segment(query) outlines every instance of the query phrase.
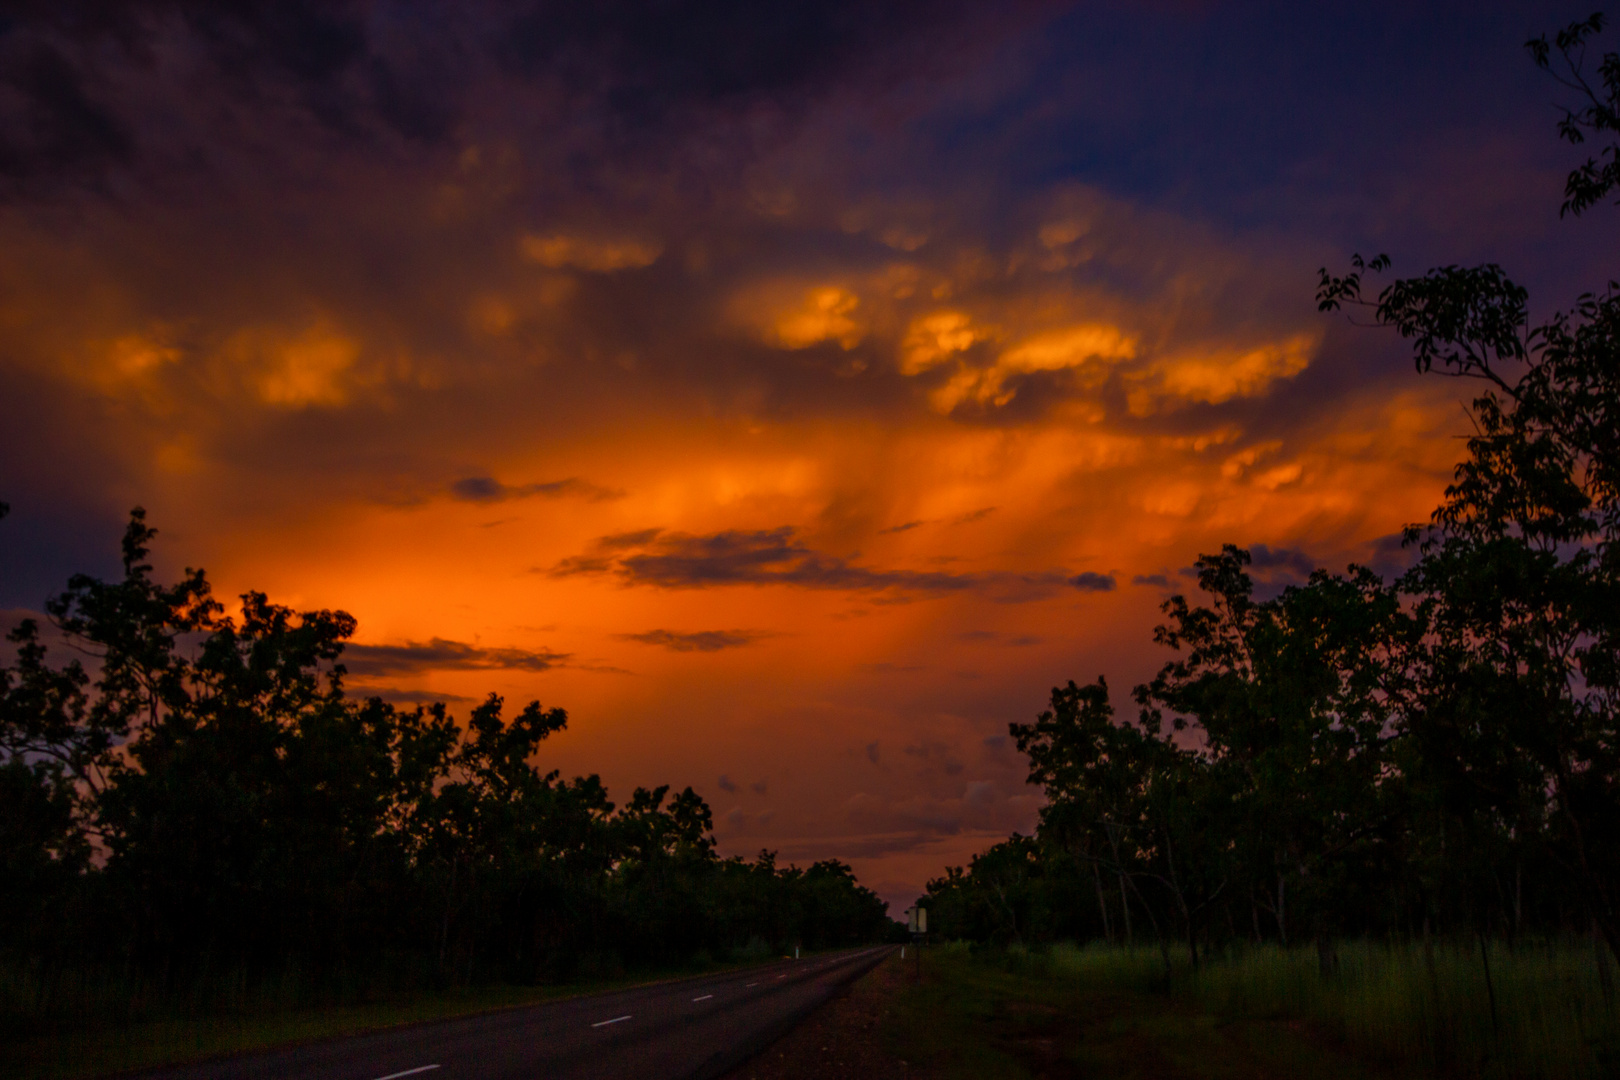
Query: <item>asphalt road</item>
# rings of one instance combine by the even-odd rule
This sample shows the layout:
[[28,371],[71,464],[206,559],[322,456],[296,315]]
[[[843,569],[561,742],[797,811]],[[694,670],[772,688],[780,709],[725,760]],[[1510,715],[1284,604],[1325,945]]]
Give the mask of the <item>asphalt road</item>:
[[429,1023],[143,1074],[149,1080],[454,1080],[696,1080],[721,1075],[759,1051],[885,957],[892,947],[883,946],[781,962],[731,973],[684,980],[481,1015]]

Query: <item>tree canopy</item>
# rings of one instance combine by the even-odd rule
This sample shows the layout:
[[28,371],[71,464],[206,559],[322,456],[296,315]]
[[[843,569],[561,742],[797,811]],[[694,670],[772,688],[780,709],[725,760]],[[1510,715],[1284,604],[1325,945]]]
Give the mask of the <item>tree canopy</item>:
[[357,622],[343,611],[293,611],[251,591],[229,615],[200,569],[160,583],[147,559],[155,533],[137,508],[123,536],[121,580],[76,575],[46,607],[58,633],[80,655],[53,665],[39,622],[24,618],[9,634],[16,660],[0,670],[0,924],[6,927],[0,963],[38,972],[43,990],[70,972],[115,973],[176,991],[210,978],[299,979],[315,990],[502,980],[523,982],[711,957],[880,941],[893,928],[884,904],[837,860],[784,868],[769,851],[752,860],[716,856],[710,808],[692,788],[638,788],[618,806],[595,774],[567,779],[541,765],[547,739],[568,725],[566,711],[532,702],[514,712],[493,693],[460,721],[442,704],[407,708],[347,692],[342,654]]
[[[968,935],[1131,936],[1133,918],[1184,938],[1196,964],[1200,942],[1237,935],[1323,942],[1345,932],[1516,934],[1530,928],[1595,929],[1620,956],[1620,285],[1612,281],[1532,326],[1527,293],[1500,265],[1445,266],[1371,290],[1370,279],[1393,265],[1383,254],[1336,275],[1320,270],[1316,302],[1324,313],[1355,306],[1410,343],[1417,372],[1475,380],[1474,433],[1432,518],[1404,530],[1416,562],[1392,583],[1357,565],[1341,575],[1322,570],[1268,601],[1255,598],[1248,550],[1231,544],[1195,564],[1203,604],[1172,596],[1154,640],[1176,654],[1149,683],[1134,688],[1135,718],[1116,721],[1106,682],[1058,688],[1037,721],[1010,727],[1048,801],[1035,839],[1018,837],[929,885],[937,925]],[[1577,96],[1558,127],[1571,144],[1601,143],[1567,178],[1563,214],[1579,218],[1620,189],[1620,54],[1603,53],[1592,74],[1583,61],[1606,21],[1597,15],[1527,44],[1533,60]],[[1028,910],[1046,912],[1045,922],[1012,920],[1000,869],[1016,851],[1033,867],[1020,878]],[[1091,878],[1094,906],[1062,908],[1052,890],[1077,892],[1065,878]]]

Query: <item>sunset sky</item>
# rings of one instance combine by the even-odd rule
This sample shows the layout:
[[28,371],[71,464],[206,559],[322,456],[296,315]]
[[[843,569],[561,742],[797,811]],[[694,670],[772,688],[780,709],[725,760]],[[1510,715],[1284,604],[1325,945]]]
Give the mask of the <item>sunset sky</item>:
[[1399,339],[1314,310],[1316,268],[1387,250],[1401,274],[1452,262],[1501,262],[1545,315],[1613,275],[1620,217],[1559,221],[1562,178],[1580,154],[1556,139],[1560,89],[1525,56],[1523,41],[1591,12],[1571,3],[694,3],[53,3],[0,18],[0,501],[0,605],[13,623],[79,570],[114,575],[119,531],[131,506],[147,507],[163,574],[203,565],[225,599],[251,588],[298,608],[343,608],[359,618],[350,684],[401,702],[447,699],[459,714],[489,691],[568,709],[570,729],[546,747],[546,766],[601,775],[621,801],[635,784],[691,784],[712,804],[722,854],[844,859],[898,911],[947,866],[1034,822],[1039,800],[1005,731],[1040,710],[1053,683],[1107,674],[1117,705],[1165,659],[1150,631],[1198,553],[1245,543],[1268,589],[1353,561],[1398,570],[1400,526],[1428,517],[1460,453],[1472,385],[1415,374]]

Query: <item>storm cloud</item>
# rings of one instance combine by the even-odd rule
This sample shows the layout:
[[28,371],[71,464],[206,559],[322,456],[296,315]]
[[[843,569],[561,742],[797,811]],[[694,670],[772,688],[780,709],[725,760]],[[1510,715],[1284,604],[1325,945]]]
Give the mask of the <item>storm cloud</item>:
[[1033,600],[1049,594],[1068,580],[1061,571],[964,573],[870,568],[846,558],[818,551],[799,539],[795,527],[784,526],[768,530],[749,531],[729,530],[704,536],[652,530],[600,538],[589,552],[562,560],[548,571],[551,576],[610,575],[625,585],[675,589],[688,589],[746,585],[776,585],[821,590],[839,590],[925,596],[977,591],[1008,600]]
[[592,501],[604,501],[623,497],[624,492],[604,488],[576,477],[556,481],[511,485],[504,484],[488,476],[469,476],[456,481],[449,486],[452,496],[458,500],[482,503],[490,503],[534,497],[552,498],[577,497]]
[[647,632],[616,635],[620,640],[633,641],[641,644],[661,647],[674,652],[713,652],[750,645],[774,635],[768,631],[746,630],[714,630],[685,632],[656,629]]
[[616,790],[725,775],[745,800],[768,787],[774,815],[749,811],[724,851],[854,859],[864,879],[923,882],[1036,817],[1006,723],[1035,716],[1052,684],[1105,671],[1122,687],[1166,662],[1151,633],[1164,592],[1197,586],[1175,570],[1230,542],[1250,547],[1261,592],[1358,558],[1395,572],[1407,559],[1393,538],[1436,506],[1469,434],[1452,385],[1414,376],[1406,343],[1315,310],[1315,270],[1358,251],[1390,251],[1403,274],[1443,261],[1500,261],[1549,310],[1612,275],[1620,215],[1557,219],[1564,164],[1546,103],[1561,93],[1522,54],[1522,41],[1568,18],[1552,4],[1286,4],[699,2],[316,0],[25,0],[0,17],[0,494],[0,607],[35,610],[78,570],[117,580],[119,532],[132,504],[149,509],[157,579],[205,565],[221,596],[262,588],[276,602],[354,612],[364,641],[343,654],[356,683],[396,701],[451,699],[410,685],[559,698],[577,722],[546,750],[568,772],[598,773]]
[[424,643],[412,642],[396,645],[347,644],[340,661],[351,674],[370,677],[444,670],[513,670],[539,673],[566,664],[572,658],[570,654],[544,650],[529,650],[514,648],[490,648],[439,638],[433,638]]

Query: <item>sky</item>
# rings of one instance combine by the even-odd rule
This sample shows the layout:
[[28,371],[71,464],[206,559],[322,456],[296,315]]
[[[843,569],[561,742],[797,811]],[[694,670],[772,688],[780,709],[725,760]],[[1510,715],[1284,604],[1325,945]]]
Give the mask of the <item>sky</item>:
[[1263,591],[1354,562],[1399,571],[1401,526],[1428,518],[1460,455],[1473,385],[1417,374],[1397,337],[1314,309],[1316,270],[1388,251],[1399,274],[1451,263],[1498,262],[1527,287],[1540,317],[1615,276],[1616,214],[1559,220],[1563,176],[1581,157],[1555,133],[1562,93],[1522,45],[1591,11],[1564,3],[824,3],[265,2],[11,5],[0,19],[0,501],[0,609],[14,622],[81,571],[112,577],[127,511],[146,507],[162,575],[201,565],[225,599],[255,588],[297,609],[344,608],[360,620],[347,660],[352,688],[400,702],[447,700],[460,715],[490,692],[568,709],[569,729],[544,747],[543,766],[600,775],[621,800],[637,785],[691,785],[712,804],[721,854],[843,859],[898,912],[936,875],[1036,819],[1040,801],[1006,729],[1039,713],[1053,685],[1107,675],[1117,706],[1166,659],[1151,630],[1200,553],[1248,545]]

